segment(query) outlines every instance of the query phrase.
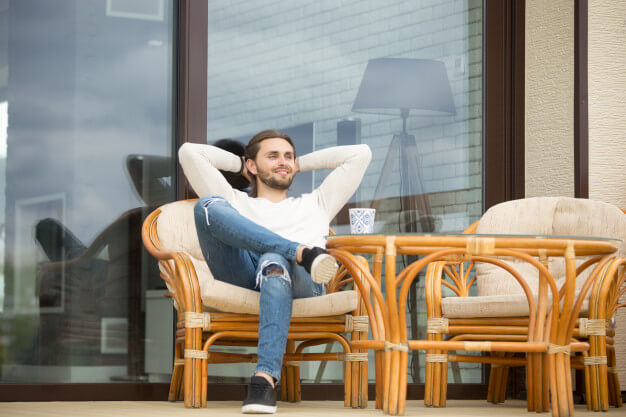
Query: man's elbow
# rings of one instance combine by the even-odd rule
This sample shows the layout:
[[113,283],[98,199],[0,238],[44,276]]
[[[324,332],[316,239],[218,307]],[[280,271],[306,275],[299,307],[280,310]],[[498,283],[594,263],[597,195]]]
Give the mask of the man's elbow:
[[178,159],[181,164],[183,164],[188,161],[190,161],[194,152],[192,148],[193,148],[193,144],[191,143],[185,143],[180,146],[180,147],[178,151]]
[[363,163],[369,164],[372,158],[372,153],[370,148],[369,145],[365,144],[360,144],[359,147],[359,154],[360,158],[365,162]]

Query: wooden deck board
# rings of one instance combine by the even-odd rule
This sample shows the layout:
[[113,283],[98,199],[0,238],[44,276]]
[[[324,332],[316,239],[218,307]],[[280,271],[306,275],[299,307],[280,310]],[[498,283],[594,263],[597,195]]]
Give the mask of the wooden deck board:
[[[240,416],[240,402],[230,401],[209,402],[207,409],[185,409],[181,403],[155,402],[41,402],[19,403],[0,403],[0,417],[69,417],[73,416],[106,417],[179,417],[210,416],[229,417]],[[529,416],[524,402],[511,400],[499,405],[489,404],[481,400],[449,400],[446,408],[426,408],[421,401],[407,401],[406,416],[433,417],[483,416],[487,413],[497,413],[498,417],[515,416]],[[368,409],[356,410],[343,408],[343,402],[327,401],[304,401],[298,404],[279,402],[278,415],[288,417],[317,417],[321,415],[338,416],[383,416],[382,412],[375,409],[372,401]],[[597,413],[587,411],[584,405],[578,405],[576,409],[576,416],[598,416]],[[608,412],[601,415],[607,417],[624,415],[625,409],[611,408]]]

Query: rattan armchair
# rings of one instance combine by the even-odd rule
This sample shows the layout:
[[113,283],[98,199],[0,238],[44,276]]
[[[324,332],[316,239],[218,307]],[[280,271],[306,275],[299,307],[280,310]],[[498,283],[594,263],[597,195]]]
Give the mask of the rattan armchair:
[[[193,209],[196,200],[185,200],[164,205],[153,212],[145,220],[142,231],[143,242],[150,253],[158,259],[162,278],[166,283],[178,315],[174,363],[169,395],[170,402],[183,398],[186,407],[205,407],[207,402],[207,363],[222,363],[256,362],[256,354],[247,354],[210,351],[215,345],[240,346],[257,346],[259,293],[222,282],[213,278],[201,253],[194,224]],[[338,273],[327,286],[326,294],[318,297],[294,300],[286,352],[283,362],[281,392],[283,401],[300,401],[299,361],[339,361],[344,363],[344,402],[346,407],[363,408],[367,406],[367,351],[351,350],[347,334],[352,340],[367,339],[369,327],[367,315],[363,315],[363,297],[369,297],[369,286],[358,277],[348,276],[345,268],[341,267]],[[337,342],[344,351],[337,353],[306,353],[305,349],[313,346]],[[359,281],[353,290],[343,289],[354,280]]]
[[[532,234],[577,235],[620,238],[624,242],[614,257],[576,260],[576,300],[570,315],[558,319],[573,321],[565,338],[575,347],[588,342],[589,350],[572,357],[570,368],[584,369],[587,404],[590,410],[607,410],[609,404],[620,406],[618,381],[614,366],[613,330],[605,325],[619,307],[619,298],[624,292],[626,253],[626,216],[613,206],[588,200],[548,197],[511,201],[491,208],[480,221],[471,226],[464,233]],[[552,295],[539,289],[563,284],[563,265],[560,261],[541,255],[537,259],[553,276],[539,275],[537,267],[526,267],[507,258],[493,260],[475,258],[470,262],[436,262],[429,266],[425,280],[428,324],[428,340],[445,340],[481,342],[547,341],[555,318],[551,313],[552,299],[558,297],[563,303],[564,287]],[[550,404],[550,388],[552,383],[543,369],[553,365],[546,360],[551,355],[523,354],[512,352],[493,353],[489,356],[461,355],[432,350],[427,352],[425,404],[431,406],[446,406],[447,362],[491,363],[488,396],[488,401],[495,403],[504,402],[508,369],[513,366],[526,366],[528,411],[548,411]],[[507,279],[532,293],[528,298],[520,291],[512,291],[513,286],[503,283]],[[551,405],[558,415],[555,407],[571,408],[571,391],[569,404]],[[478,296],[469,296],[472,285],[477,287]],[[569,376],[569,368],[556,371]]]

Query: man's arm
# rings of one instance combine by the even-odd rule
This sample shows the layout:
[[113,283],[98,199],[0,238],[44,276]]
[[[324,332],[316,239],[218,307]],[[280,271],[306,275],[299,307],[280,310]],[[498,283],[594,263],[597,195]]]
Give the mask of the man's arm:
[[308,171],[316,169],[334,169],[315,191],[319,204],[328,216],[332,220],[354,193],[357,189],[369,164],[372,155],[369,146],[365,144],[360,145],[340,146],[316,151],[298,158],[299,171]]
[[235,194],[235,191],[219,171],[220,170],[234,172],[239,172],[242,163],[241,158],[229,152],[214,146],[194,143],[185,143],[180,148],[178,154],[181,166],[191,186],[198,196],[217,195],[225,198],[226,200],[231,201]]

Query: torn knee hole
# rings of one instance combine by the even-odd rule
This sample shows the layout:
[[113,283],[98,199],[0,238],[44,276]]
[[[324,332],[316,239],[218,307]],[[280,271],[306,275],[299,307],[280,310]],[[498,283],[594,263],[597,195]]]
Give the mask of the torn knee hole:
[[285,267],[279,263],[274,262],[270,261],[265,261],[261,266],[260,270],[256,278],[256,287],[259,288],[263,285],[264,279],[271,278],[279,278],[284,280],[289,283],[291,282],[290,276],[288,271]]
[[262,275],[266,277],[272,275],[283,275],[285,274],[285,270],[283,266],[279,264],[271,264],[269,265],[264,267],[262,271]]

